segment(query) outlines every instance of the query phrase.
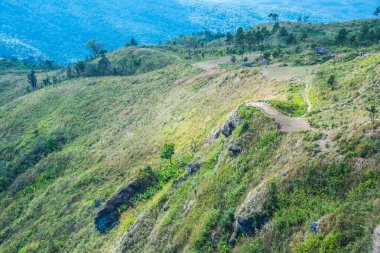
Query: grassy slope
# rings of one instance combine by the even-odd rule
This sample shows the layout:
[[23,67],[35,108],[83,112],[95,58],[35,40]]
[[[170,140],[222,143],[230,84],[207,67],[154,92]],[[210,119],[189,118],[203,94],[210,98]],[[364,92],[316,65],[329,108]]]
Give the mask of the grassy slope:
[[[1,152],[14,159],[18,156],[31,150],[37,141],[49,139],[58,132],[68,137],[68,142],[60,150],[46,156],[10,187],[17,193],[2,195],[2,206],[8,206],[1,212],[2,226],[1,240],[9,239],[2,244],[3,249],[18,249],[27,243],[16,238],[29,238],[27,242],[40,242],[43,248],[54,246],[81,251],[85,249],[97,249],[100,244],[112,241],[113,234],[102,236],[95,231],[92,217],[94,201],[102,197],[106,198],[127,181],[134,169],[147,164],[159,164],[158,153],[163,143],[171,141],[177,143],[178,153],[187,153],[193,139],[200,145],[211,130],[222,123],[230,112],[238,105],[249,98],[262,99],[275,89],[261,79],[252,84],[253,76],[238,84],[235,80],[241,76],[250,76],[249,72],[241,74],[234,74],[226,85],[219,87],[220,77],[214,82],[204,81],[191,87],[181,86],[174,86],[175,80],[190,73],[192,68],[176,65],[154,72],[134,77],[114,77],[81,79],[65,82],[56,87],[51,87],[34,92],[2,107],[0,112],[2,137]],[[57,170],[45,179],[40,176],[49,170]],[[132,113],[125,117],[125,112],[132,108]],[[39,238],[51,238],[51,242],[43,241]],[[69,234],[74,243],[68,244]],[[259,90],[263,87],[268,87],[263,91]],[[24,229],[26,225],[32,229]]]
[[[349,122],[343,122],[340,129],[343,136],[349,135],[349,140],[355,140],[362,145],[366,143],[368,152],[351,155],[344,155],[345,143],[339,141],[336,147],[321,155],[312,136],[303,133],[283,135],[273,130],[273,124],[256,114],[248,121],[249,129],[247,134],[240,135],[241,129],[237,130],[234,136],[226,140],[227,144],[233,141],[241,141],[245,144],[243,153],[238,158],[232,158],[223,150],[218,163],[212,155],[203,161],[208,165],[201,173],[189,178],[176,193],[167,189],[153,201],[155,205],[148,204],[142,209],[150,213],[129,212],[125,215],[121,229],[125,229],[131,220],[136,221],[129,231],[138,235],[128,239],[129,233],[122,241],[124,252],[133,252],[157,250],[161,252],[179,251],[190,252],[261,252],[366,252],[370,250],[373,229],[380,221],[380,215],[378,211],[379,179],[379,146],[378,138],[370,144],[367,136],[355,128],[343,128],[349,124],[361,124],[364,129],[368,129],[368,119],[364,109],[365,93],[368,83],[363,77],[363,72],[353,73],[351,69],[358,65],[366,74],[366,78],[372,81],[376,80],[374,75],[379,67],[379,54],[370,57],[342,63],[328,62],[320,70],[343,67],[348,72],[341,72],[339,85],[333,93],[352,95],[345,82],[356,76],[356,84],[363,92],[363,96],[357,98],[358,105],[354,114],[351,114],[352,107],[343,101],[331,100],[318,94],[326,90],[324,76],[318,75],[314,90],[314,106],[320,108],[326,105],[337,108],[337,112],[351,116]],[[276,182],[278,189],[278,206],[271,219],[271,223],[255,237],[242,237],[234,249],[227,243],[232,231],[233,213],[250,190],[260,191],[268,188],[270,182]],[[328,121],[334,112],[325,113],[317,111],[310,117]],[[317,220],[321,225],[322,233],[315,235],[311,232],[310,225]],[[280,175],[284,173],[288,173],[283,180]],[[214,150],[219,154],[218,145]]]
[[[12,184],[7,192],[0,194],[0,252],[28,251],[51,252],[61,251],[76,252],[103,252],[113,248],[122,234],[137,226],[139,239],[122,245],[122,249],[139,252],[143,248],[147,251],[168,251],[183,250],[187,252],[228,251],[232,248],[226,243],[232,231],[232,214],[250,189],[266,189],[273,180],[278,186],[280,203],[272,218],[271,225],[254,238],[242,237],[234,250],[244,252],[265,249],[310,252],[319,247],[340,248],[342,252],[352,251],[361,252],[368,249],[374,224],[379,223],[379,214],[376,212],[379,180],[378,171],[378,141],[369,140],[366,130],[369,126],[364,107],[367,96],[368,79],[372,82],[378,75],[379,53],[367,58],[341,62],[328,62],[321,66],[314,82],[312,93],[315,111],[310,117],[310,121],[321,130],[332,128],[342,133],[334,137],[338,146],[328,154],[319,155],[312,134],[298,133],[284,135],[277,131],[273,122],[255,110],[247,109],[245,118],[248,130],[238,130],[225,142],[242,141],[245,151],[236,158],[231,158],[220,140],[205,143],[211,133],[219,127],[237,106],[248,100],[265,100],[275,94],[275,99],[282,99],[288,96],[290,84],[286,81],[269,82],[254,70],[236,70],[208,80],[202,80],[190,86],[174,86],[175,80],[195,72],[188,64],[177,64],[145,74],[128,77],[103,77],[79,79],[64,82],[55,87],[44,88],[0,106],[0,158],[11,166],[24,156],[28,159],[41,143],[45,144],[59,136],[64,136],[66,141],[56,149],[45,154]],[[156,168],[168,166],[159,159],[159,152],[163,144],[169,142],[176,143],[177,154],[174,159],[189,162],[203,162],[205,166],[201,172],[190,177],[176,192],[170,183],[151,199],[124,213],[120,226],[105,235],[98,234],[93,225],[94,201],[107,197],[132,178],[137,168],[148,164]],[[321,235],[303,236],[311,233],[309,224],[323,216],[327,227]],[[334,90],[328,91],[325,83],[329,73],[333,71],[338,74],[338,84]],[[289,172],[285,180],[280,180],[280,173]],[[150,215],[143,216],[144,224],[139,218],[146,210]],[[346,164],[341,171],[337,159]]]

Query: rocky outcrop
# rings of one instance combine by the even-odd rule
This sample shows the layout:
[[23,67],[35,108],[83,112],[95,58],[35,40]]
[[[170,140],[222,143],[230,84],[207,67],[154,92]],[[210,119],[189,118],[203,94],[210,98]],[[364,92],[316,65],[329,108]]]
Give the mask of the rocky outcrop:
[[149,187],[153,185],[157,182],[157,178],[155,176],[153,171],[149,168],[142,171],[144,175],[138,178],[124,186],[120,189],[107,200],[105,204],[96,213],[94,222],[96,227],[99,232],[104,233],[110,230],[116,226],[119,222],[120,216],[120,211],[132,205],[132,200],[140,194],[144,193],[147,189]]
[[228,149],[231,153],[232,156],[236,156],[242,152],[242,147],[235,142],[232,142],[228,148]]
[[178,189],[187,179],[184,177],[180,176],[174,183],[174,186],[175,190],[179,190]]
[[229,241],[230,244],[234,244],[236,239],[241,233],[249,236],[254,235],[256,231],[262,228],[265,224],[269,222],[269,216],[264,212],[265,192],[254,189],[248,194],[243,203],[239,206],[235,212],[234,217],[235,221],[233,225],[233,229],[234,229]]
[[229,117],[223,125],[221,129],[222,134],[226,137],[229,137],[238,125],[240,121],[239,116],[239,110],[235,110]]
[[119,223],[120,214],[119,209],[125,206],[130,206],[133,198],[142,193],[146,190],[146,186],[138,181],[134,181],[123,187],[115,194],[109,198],[105,205],[101,207],[99,211],[96,213],[95,220],[95,225],[98,230],[103,233],[107,232],[114,227]]
[[194,164],[189,164],[187,167],[188,174],[192,174],[195,173],[201,169],[202,165],[200,163],[196,163]]

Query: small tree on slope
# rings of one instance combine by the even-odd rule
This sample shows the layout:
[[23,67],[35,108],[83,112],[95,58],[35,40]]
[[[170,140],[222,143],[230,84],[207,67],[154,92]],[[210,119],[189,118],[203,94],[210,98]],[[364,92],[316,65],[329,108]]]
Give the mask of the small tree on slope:
[[171,143],[169,144],[165,144],[160,157],[163,159],[167,159],[170,160],[170,164],[172,161],[172,156],[174,155],[175,151],[174,152],[175,146],[175,144]]
[[37,87],[37,79],[35,75],[35,72],[32,70],[28,75],[28,83],[31,85],[33,89],[36,89]]

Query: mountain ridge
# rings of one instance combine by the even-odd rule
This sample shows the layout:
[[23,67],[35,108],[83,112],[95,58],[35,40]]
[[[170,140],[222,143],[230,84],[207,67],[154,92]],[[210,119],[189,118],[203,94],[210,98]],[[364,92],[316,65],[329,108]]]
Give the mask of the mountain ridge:
[[348,20],[358,18],[371,17],[376,4],[376,0],[364,1],[355,0],[355,2],[342,0],[336,1],[315,1],[295,4],[290,1],[269,1],[265,0],[253,3],[247,0],[242,2],[175,0],[156,1],[148,0],[141,1],[137,4],[120,0],[115,1],[111,4],[101,0],[91,1],[86,0],[54,1],[19,1],[5,0],[0,3],[0,32],[7,35],[6,39],[16,39],[33,48],[43,53],[37,55],[32,49],[21,54],[6,43],[2,43],[0,56],[26,58],[30,55],[34,57],[49,58],[59,63],[73,63],[89,54],[83,45],[88,39],[95,38],[105,43],[108,50],[121,47],[132,37],[136,37],[140,43],[144,44],[164,42],[177,36],[199,31],[203,29],[218,30],[223,32],[235,30],[239,26],[248,27],[255,24],[269,21],[267,17],[269,12],[278,12],[283,20],[296,20],[301,15],[310,16],[309,21],[314,22],[327,22]]

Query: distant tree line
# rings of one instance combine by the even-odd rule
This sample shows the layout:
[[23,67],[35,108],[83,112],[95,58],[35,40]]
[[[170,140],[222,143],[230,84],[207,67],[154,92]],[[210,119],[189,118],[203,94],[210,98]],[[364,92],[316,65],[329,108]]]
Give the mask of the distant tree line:
[[354,31],[348,30],[345,28],[340,29],[335,39],[335,44],[338,45],[361,46],[369,46],[373,44],[379,43],[380,39],[380,26],[370,28],[368,24],[363,24],[360,30],[361,31]]
[[[246,30],[242,27],[239,27],[234,34],[228,32],[225,37],[225,42],[227,46],[227,54],[243,54],[244,52],[259,51],[264,51],[273,48],[273,46],[278,46],[282,45],[286,46],[291,45],[300,45],[307,41],[313,34],[313,29],[300,29],[296,24],[292,24],[285,26],[277,22],[279,17],[277,14],[272,13],[268,15],[274,23],[272,26],[261,26]],[[364,22],[361,27],[360,31],[343,28],[339,30],[335,37],[335,39],[331,41],[329,37],[321,38],[320,41],[325,40],[325,45],[336,46],[349,46],[353,47],[364,46],[368,46],[379,43],[380,39],[380,26],[373,25],[369,22]],[[310,45],[314,47],[318,46],[316,40],[310,40]],[[380,7],[373,13],[378,17],[380,14]],[[300,21],[304,20],[301,16]]]
[[216,33],[208,30],[204,30],[204,31],[196,33],[194,33],[191,35],[181,36],[173,40],[168,42],[169,45],[176,45],[183,46],[187,48],[200,48],[205,47],[207,43],[223,38],[226,35],[218,31]]

